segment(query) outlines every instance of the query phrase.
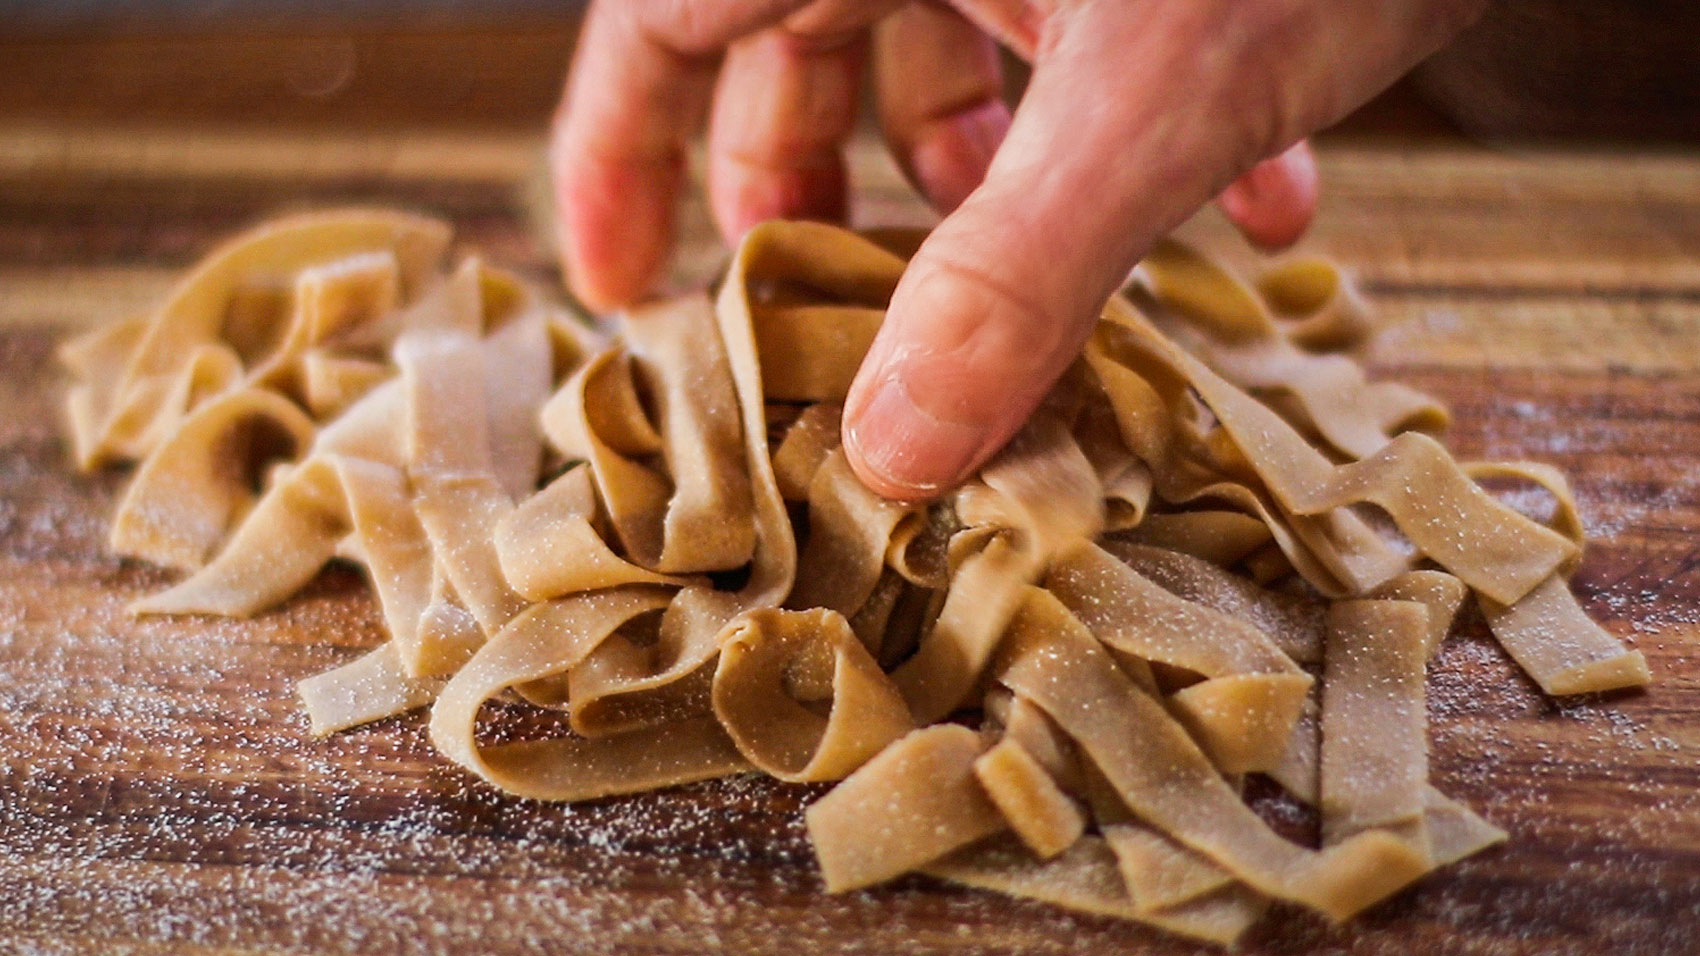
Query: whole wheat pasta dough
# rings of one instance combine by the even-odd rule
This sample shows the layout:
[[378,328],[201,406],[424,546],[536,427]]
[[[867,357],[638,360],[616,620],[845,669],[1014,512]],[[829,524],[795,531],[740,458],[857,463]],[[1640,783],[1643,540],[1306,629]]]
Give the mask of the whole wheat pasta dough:
[[[347,209],[269,222],[219,248],[156,308],[65,343],[71,447],[80,464],[137,463],[112,520],[112,550],[184,571],[178,584],[134,603],[133,613],[256,615],[287,600],[329,561],[354,562],[370,579],[388,641],[299,687],[316,734],[427,706],[429,739],[449,759],[504,791],[541,800],[591,800],[739,773],[836,783],[805,815],[828,891],[868,887],[912,871],[1229,945],[1278,900],[1343,920],[1441,866],[1504,840],[1504,833],[1428,784],[1423,669],[1472,595],[1509,654],[1550,694],[1596,692],[1648,683],[1646,661],[1587,618],[1566,585],[1584,542],[1563,476],[1539,463],[1457,463],[1438,440],[1447,412],[1427,395],[1370,377],[1351,356],[1374,326],[1348,279],[1324,259],[1290,261],[1249,284],[1175,242],[1160,244],[1106,310],[1084,353],[1012,442],[963,487],[928,506],[883,501],[858,483],[837,440],[843,400],[919,236],[775,221],[749,231],[713,290],[634,309],[611,336],[593,331],[513,276],[470,256],[448,264],[449,227],[410,213]],[[1292,843],[1246,805],[1237,781],[1262,773],[1322,814],[1322,845]],[[1545,524],[1501,504],[1475,480],[1535,482],[1559,503]],[[519,737],[486,721],[497,707],[536,712]]]

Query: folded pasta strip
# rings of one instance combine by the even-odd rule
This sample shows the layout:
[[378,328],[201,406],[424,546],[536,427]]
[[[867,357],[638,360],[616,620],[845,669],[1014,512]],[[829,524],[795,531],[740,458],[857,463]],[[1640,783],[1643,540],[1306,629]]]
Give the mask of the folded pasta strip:
[[[1372,327],[1347,279],[1322,259],[1289,262],[1250,286],[1179,244],[1163,243],[1106,311],[1084,355],[1018,437],[963,488],[929,507],[884,502],[857,482],[837,441],[842,401],[919,236],[771,222],[749,232],[715,291],[638,308],[617,337],[602,339],[510,276],[471,257],[446,269],[447,225],[405,213],[353,210],[277,220],[229,243],[188,276],[158,309],[66,343],[72,445],[79,463],[139,462],[112,522],[112,549],[187,572],[177,585],[133,604],[134,613],[253,615],[284,601],[333,559],[356,562],[370,578],[390,640],[299,687],[317,734],[429,705],[429,738],[447,758],[514,795],[580,801],[755,770],[786,781],[841,781],[806,812],[827,889],[867,887],[911,871],[1230,944],[1277,899],[1341,920],[1505,835],[1429,785],[1423,670],[1472,592],[1506,651],[1550,694],[1574,694],[1646,684],[1647,662],[1587,618],[1565,583],[1580,557],[1581,526],[1561,475],[1531,463],[1459,465],[1437,440],[1446,410],[1419,392],[1371,380],[1349,355]],[[1236,781],[1261,772],[1321,812],[1321,846],[1288,841],[1247,806]],[[1500,504],[1476,479],[1534,481],[1559,500],[1549,526]],[[487,725],[491,707],[537,711],[519,740]]]

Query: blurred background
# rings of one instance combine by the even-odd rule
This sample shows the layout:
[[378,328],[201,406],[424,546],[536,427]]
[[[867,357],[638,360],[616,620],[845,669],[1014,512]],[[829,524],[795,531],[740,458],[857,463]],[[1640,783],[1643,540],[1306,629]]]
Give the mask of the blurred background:
[[[355,122],[387,126],[452,125],[535,128],[545,123],[554,103],[583,4],[577,0],[0,0],[0,116],[140,123],[155,120],[302,125]],[[1475,29],[1346,124],[1347,131],[1461,134],[1503,140],[1562,137],[1653,142],[1700,142],[1700,4],[1687,0],[1499,0]]]

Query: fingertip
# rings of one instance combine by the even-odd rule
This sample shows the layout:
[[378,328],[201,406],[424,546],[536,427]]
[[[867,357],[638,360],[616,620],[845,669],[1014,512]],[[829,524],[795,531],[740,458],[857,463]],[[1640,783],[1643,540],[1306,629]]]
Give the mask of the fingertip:
[[858,441],[854,437],[855,431],[847,424],[843,438],[843,445],[847,460],[853,472],[862,484],[881,498],[902,503],[915,503],[929,501],[937,497],[939,489],[922,489],[895,479],[870,464]]
[[1228,187],[1220,196],[1218,202],[1223,211],[1249,241],[1262,248],[1276,250],[1290,246],[1301,238],[1314,217],[1319,195],[1319,175],[1314,156],[1306,142],[1301,141],[1281,154],[1258,164]]
[[991,433],[979,423],[949,420],[918,405],[901,369],[871,369],[872,384],[849,401],[843,429],[843,442],[847,459],[862,482],[880,496],[899,501],[927,501],[962,482],[982,458]]
[[721,67],[709,126],[707,175],[710,206],[717,226],[727,241],[735,244],[752,225],[771,219],[805,219],[842,223],[847,213],[846,171],[842,151],[854,129],[858,89],[865,46],[860,29],[828,37],[803,35],[777,28],[755,34],[731,46]]
[[750,228],[768,219],[804,219],[840,223],[846,220],[848,202],[845,170],[841,158],[834,154],[806,167],[766,168],[731,158],[712,159],[709,188],[711,210],[719,230],[727,242],[735,245]]
[[564,278],[574,295],[588,307],[601,312],[641,299],[665,260],[673,227],[673,200],[682,172],[682,159],[661,159],[630,163],[579,157],[556,164],[555,191]]
[[1018,430],[1078,348],[1068,323],[1014,295],[985,273],[953,263],[937,232],[917,256],[893,295],[886,319],[846,399],[843,440],[849,462],[868,487],[885,497],[908,501],[933,499],[966,481]]
[[1011,124],[1012,117],[1008,106],[1000,100],[986,100],[977,105],[932,122],[923,128],[911,151],[909,160],[917,185],[935,208],[944,213],[953,212],[982,181]]

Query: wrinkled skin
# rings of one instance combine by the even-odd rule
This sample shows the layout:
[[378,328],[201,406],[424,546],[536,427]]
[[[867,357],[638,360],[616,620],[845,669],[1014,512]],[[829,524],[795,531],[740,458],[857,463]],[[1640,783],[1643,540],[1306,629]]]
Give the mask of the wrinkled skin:
[[[854,127],[858,80],[871,57],[881,127],[899,164],[945,217],[915,257],[847,400],[844,443],[856,472],[873,490],[893,498],[931,498],[961,481],[1006,442],[1081,348],[1100,307],[1151,243],[1212,198],[1249,239],[1268,248],[1291,244],[1307,227],[1317,200],[1317,167],[1302,139],[1377,93],[1478,15],[1483,0],[953,0],[596,0],[590,9],[554,133],[552,158],[566,272],[575,294],[595,309],[613,308],[641,298],[667,256],[689,140],[708,119],[708,193],[718,226],[729,242],[766,217],[841,219],[847,206],[843,148]],[[1032,79],[1014,115],[1004,103],[995,43],[1003,43],[1034,64]]]

